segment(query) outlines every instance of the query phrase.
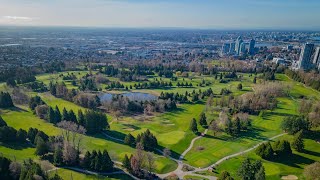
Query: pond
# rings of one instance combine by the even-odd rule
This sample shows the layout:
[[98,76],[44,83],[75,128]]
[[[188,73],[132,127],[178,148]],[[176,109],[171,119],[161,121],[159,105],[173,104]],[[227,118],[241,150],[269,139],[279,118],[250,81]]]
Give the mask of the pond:
[[[130,92],[126,93],[122,93],[121,95],[122,95],[129,98],[130,100],[135,101],[147,101],[154,100],[158,99],[158,97],[154,95],[148,93],[134,92]],[[113,96],[117,94],[105,93],[101,93],[100,95],[99,93],[99,97],[101,101],[101,102],[106,101],[111,101]]]

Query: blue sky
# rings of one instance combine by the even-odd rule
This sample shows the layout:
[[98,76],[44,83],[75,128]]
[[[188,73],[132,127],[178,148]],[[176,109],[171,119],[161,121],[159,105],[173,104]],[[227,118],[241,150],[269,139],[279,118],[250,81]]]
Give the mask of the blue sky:
[[0,0],[0,25],[19,25],[52,26],[79,26],[102,27],[173,27],[196,28],[229,29],[261,29],[265,28],[274,29],[320,29],[320,0]]

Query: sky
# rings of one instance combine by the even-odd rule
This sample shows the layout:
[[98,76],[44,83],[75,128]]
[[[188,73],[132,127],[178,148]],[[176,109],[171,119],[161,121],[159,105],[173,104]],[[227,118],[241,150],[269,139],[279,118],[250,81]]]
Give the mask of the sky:
[[213,29],[293,29],[320,30],[320,0],[0,0],[0,25],[47,26],[68,26],[91,27],[122,27],[145,28],[190,28]]

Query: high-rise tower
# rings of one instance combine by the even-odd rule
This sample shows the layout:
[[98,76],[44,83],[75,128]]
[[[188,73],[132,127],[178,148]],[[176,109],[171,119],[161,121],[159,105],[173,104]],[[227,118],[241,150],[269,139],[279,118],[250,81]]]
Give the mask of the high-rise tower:
[[312,64],[311,57],[313,52],[314,44],[307,43],[305,44],[304,44],[303,48],[302,48],[298,64],[298,67],[296,68],[300,69],[307,70],[311,69],[313,65]]

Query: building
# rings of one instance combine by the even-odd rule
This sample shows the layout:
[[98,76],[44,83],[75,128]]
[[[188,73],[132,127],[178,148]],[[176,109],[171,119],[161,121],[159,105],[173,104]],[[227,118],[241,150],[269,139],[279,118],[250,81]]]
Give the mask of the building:
[[240,53],[240,47],[243,42],[242,38],[243,37],[239,36],[236,41],[235,48],[235,50],[238,56]]
[[318,68],[320,64],[320,47],[317,47],[315,52],[313,60],[313,64],[317,66]]
[[313,66],[311,59],[314,47],[314,44],[306,43],[302,48],[300,55],[300,57],[297,65],[297,69],[308,70],[312,68]]
[[276,64],[286,65],[286,62],[284,58],[273,58],[272,62]]
[[254,55],[255,51],[255,40],[253,39],[251,39],[249,45],[249,53],[250,55]]
[[287,50],[289,51],[293,50],[293,45],[287,45]]
[[230,45],[229,55],[230,54],[235,54],[235,44],[236,46],[235,42],[231,42]]
[[224,55],[229,53],[230,49],[230,43],[225,43],[222,45],[222,49],[221,53]]
[[246,43],[242,42],[240,46],[239,53],[240,54],[245,54],[246,52]]

